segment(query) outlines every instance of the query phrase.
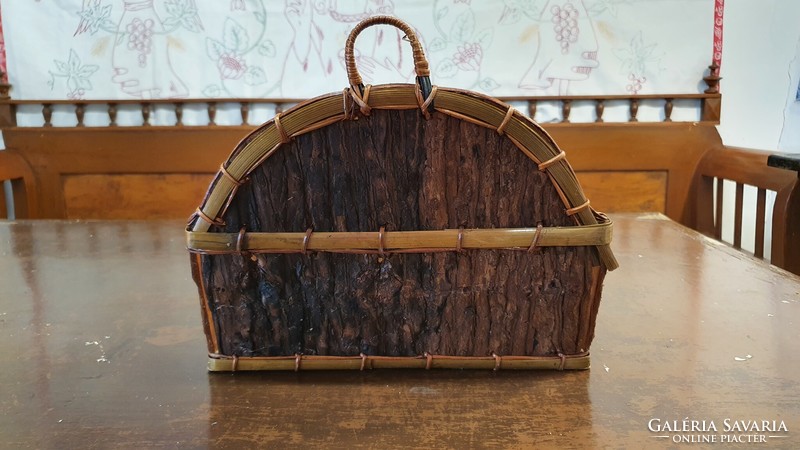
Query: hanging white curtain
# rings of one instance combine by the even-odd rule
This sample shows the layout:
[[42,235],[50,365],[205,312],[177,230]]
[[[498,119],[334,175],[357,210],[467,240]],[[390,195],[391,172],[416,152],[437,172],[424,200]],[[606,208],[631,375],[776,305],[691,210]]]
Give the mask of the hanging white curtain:
[[[514,95],[692,93],[702,91],[701,76],[711,60],[714,0],[353,0],[46,0],[1,0],[10,81],[15,99],[86,99],[252,97],[305,98],[340,89],[347,84],[342,60],[345,37],[357,21],[372,14],[391,14],[405,20],[418,30],[430,59],[433,83],[480,91],[496,96]],[[413,82],[410,50],[399,31],[383,27],[369,29],[359,37],[356,47],[360,70],[367,83]]]

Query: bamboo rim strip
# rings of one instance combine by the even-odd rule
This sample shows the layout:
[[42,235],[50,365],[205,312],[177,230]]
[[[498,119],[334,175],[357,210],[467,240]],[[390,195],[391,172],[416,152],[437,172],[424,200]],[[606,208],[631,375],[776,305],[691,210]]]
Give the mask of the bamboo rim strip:
[[[187,232],[207,232],[212,225],[223,225],[222,217],[239,187],[250,173],[283,145],[297,136],[354,116],[359,108],[355,105],[349,87],[342,92],[330,94],[308,100],[278,115],[252,132],[241,141],[213,180],[201,205],[189,221]],[[608,221],[605,217],[591,208],[572,168],[551,137],[542,128],[509,105],[479,93],[457,89],[436,87],[431,95],[435,95],[435,111],[491,129],[498,130],[549,176],[566,209],[565,213],[572,216],[577,225],[593,225]],[[389,109],[404,110],[420,108],[423,115],[419,86],[407,84],[387,84],[370,87],[368,98],[359,99],[369,104],[370,109]],[[613,270],[619,266],[608,244],[597,246],[599,257],[607,270]]]
[[313,232],[262,233],[258,232],[236,233],[187,232],[187,246],[190,252],[206,254],[257,253],[303,253],[316,251],[346,253],[350,252],[403,253],[417,252],[456,251],[471,249],[501,249],[535,251],[538,247],[559,246],[586,246],[609,245],[612,235],[612,225],[610,221],[602,224],[584,226],[489,229],[455,229],[420,231],[336,232]]
[[209,354],[208,370],[213,372],[222,371],[252,371],[273,370],[277,371],[340,370],[403,369],[478,369],[501,370],[529,370],[533,369],[552,370],[581,370],[590,368],[590,358],[588,353],[573,355],[541,356],[503,356],[494,354],[490,356],[478,357],[435,355],[427,353],[423,355],[407,357],[377,356],[370,355],[340,356],[301,355],[268,357],[241,357]]

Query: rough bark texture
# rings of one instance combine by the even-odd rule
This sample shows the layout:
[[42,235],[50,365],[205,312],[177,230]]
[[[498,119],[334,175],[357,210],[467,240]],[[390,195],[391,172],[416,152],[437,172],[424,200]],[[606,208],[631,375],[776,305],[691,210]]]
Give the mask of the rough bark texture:
[[[202,257],[200,272],[223,354],[244,356],[309,355],[370,355],[415,356],[425,352],[460,356],[576,354],[589,349],[604,270],[597,271],[596,249],[589,247],[543,248],[534,253],[509,250],[472,250],[461,253],[394,254],[389,256],[318,253],[259,256],[255,259],[237,254]],[[428,122],[416,111],[374,110],[370,116],[339,123],[301,136],[281,149],[251,174],[250,182],[241,187],[225,217],[227,232],[247,231],[354,231],[431,230],[449,228],[487,228],[574,225],[550,182],[523,153],[496,132],[437,113]]]

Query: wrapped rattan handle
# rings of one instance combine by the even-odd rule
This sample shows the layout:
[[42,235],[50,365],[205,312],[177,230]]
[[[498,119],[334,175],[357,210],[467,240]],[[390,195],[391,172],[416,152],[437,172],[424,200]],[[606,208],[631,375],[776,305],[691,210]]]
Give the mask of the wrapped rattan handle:
[[415,71],[424,98],[427,98],[431,91],[430,74],[429,64],[425,56],[421,43],[411,27],[406,23],[395,17],[382,15],[378,15],[363,20],[356,25],[350,33],[345,44],[345,62],[349,84],[354,88],[363,89],[363,81],[357,69],[354,54],[354,46],[357,36],[365,29],[371,26],[381,24],[394,26],[404,32],[411,45]]

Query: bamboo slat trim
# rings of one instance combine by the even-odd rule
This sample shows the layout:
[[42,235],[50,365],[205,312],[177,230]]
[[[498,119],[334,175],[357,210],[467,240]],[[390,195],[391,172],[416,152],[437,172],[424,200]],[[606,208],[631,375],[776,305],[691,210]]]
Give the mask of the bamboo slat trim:
[[[208,325],[208,338],[211,344],[211,348],[216,352],[220,352],[219,337],[216,329],[217,327],[215,318],[211,311],[210,304],[206,295],[205,281],[202,276],[197,277],[201,303],[203,314]],[[202,260],[199,254],[195,254],[190,257],[195,258],[196,267],[199,269],[202,265]]]
[[[349,108],[350,95],[345,91],[340,93],[330,94],[306,101],[282,113],[280,120],[283,134],[272,119],[248,135],[236,148],[226,164],[228,173],[240,181],[279,148],[285,136],[293,137],[347,118],[354,108]],[[437,88],[436,110],[446,113],[495,130],[503,123],[510,106],[495,99],[474,92],[448,88]],[[550,136],[538,125],[523,115],[512,114],[503,131],[515,145],[538,164],[556,158],[561,152]],[[218,174],[213,181],[198,213],[191,218],[187,230],[207,232],[212,224],[205,220],[197,220],[198,216],[204,215],[216,221],[225,214],[225,206],[229,204],[237,186],[233,181]],[[568,211],[585,204],[587,199],[573,170],[564,157],[545,169]],[[388,84],[371,87],[369,108],[374,109],[414,109],[419,108],[415,85]],[[586,206],[573,216],[577,225],[592,225],[598,223],[595,212]],[[619,266],[608,245],[597,245],[599,255],[607,270],[613,270]]]
[[335,356],[300,355],[269,357],[244,357],[209,354],[208,370],[213,372],[222,371],[248,371],[259,370],[289,371],[312,370],[354,370],[407,368],[412,369],[476,369],[499,370],[529,370],[533,369],[554,370],[582,370],[590,368],[590,358],[588,353],[572,355],[542,356],[504,356],[495,354],[483,357],[476,357],[437,355],[427,353],[423,355],[407,357],[375,356],[371,355]]
[[255,253],[302,253],[310,251],[370,253],[390,253],[456,251],[467,249],[508,249],[529,251],[533,248],[553,246],[594,246],[611,244],[613,224],[609,221],[601,224],[570,227],[514,228],[498,229],[454,229],[421,231],[331,232],[240,233],[186,232],[187,246],[192,253],[219,254],[248,252]]

